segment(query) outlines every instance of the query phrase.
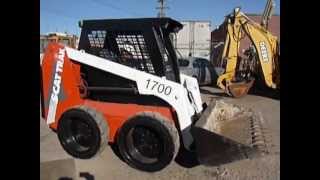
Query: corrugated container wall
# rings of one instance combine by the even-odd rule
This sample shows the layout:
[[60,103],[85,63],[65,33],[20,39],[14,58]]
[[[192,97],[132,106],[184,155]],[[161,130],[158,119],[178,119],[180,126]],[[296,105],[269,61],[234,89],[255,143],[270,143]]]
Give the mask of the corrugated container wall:
[[210,37],[211,32],[210,28],[211,24],[210,21],[183,21],[181,22],[183,25],[183,29],[179,31],[175,37],[173,38],[173,42],[174,46],[183,57],[193,56],[198,57],[206,57],[208,58],[210,54]]

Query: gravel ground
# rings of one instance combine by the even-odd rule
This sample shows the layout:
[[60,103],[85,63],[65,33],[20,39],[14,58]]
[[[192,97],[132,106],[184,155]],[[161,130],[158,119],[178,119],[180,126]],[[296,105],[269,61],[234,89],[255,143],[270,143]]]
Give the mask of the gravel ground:
[[[221,90],[209,87],[202,87],[203,96],[203,100],[206,101],[212,98],[222,98],[227,102],[244,105],[253,109],[257,112],[261,113],[268,128],[271,136],[273,145],[271,154],[261,158],[249,160],[248,159],[214,167],[207,167],[202,165],[198,165],[191,167],[187,167],[179,162],[174,162],[160,172],[152,173],[145,173],[131,168],[116,156],[109,145],[99,156],[92,159],[84,160],[74,159],[64,152],[58,141],[56,134],[47,128],[43,120],[40,121],[40,167],[45,164],[57,160],[72,159],[75,163],[76,176],[72,179],[84,179],[77,175],[84,172],[91,174],[91,179],[100,180],[118,179],[143,180],[154,180],[183,179],[185,180],[192,179],[229,180],[234,179],[245,180],[249,179],[270,180],[280,179],[280,101],[274,99],[252,95],[248,95],[239,99],[235,99],[221,96]],[[41,177],[49,177],[43,175],[52,172],[58,172],[48,170],[48,168],[40,168],[42,173]],[[64,175],[59,175],[56,179]]]

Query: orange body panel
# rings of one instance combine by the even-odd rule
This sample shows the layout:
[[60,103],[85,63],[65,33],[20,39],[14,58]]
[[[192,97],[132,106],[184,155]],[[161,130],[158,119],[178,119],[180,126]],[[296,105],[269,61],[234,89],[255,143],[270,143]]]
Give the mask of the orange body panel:
[[117,131],[122,125],[124,122],[134,115],[140,112],[144,111],[148,111],[157,112],[173,122],[174,124],[174,116],[173,118],[172,113],[171,108],[166,107],[152,106],[151,106],[132,104],[125,104],[115,103],[101,102],[89,100],[85,100],[84,105],[91,107],[95,109],[100,112],[102,112],[106,120],[109,127],[109,140],[110,142],[114,142]]
[[[55,82],[55,80],[61,79],[60,86],[60,90],[58,95],[59,99],[57,107],[55,119],[55,123],[50,124],[50,128],[56,129],[57,125],[57,121],[63,113],[68,109],[75,106],[83,104],[83,100],[80,97],[79,87],[80,79],[80,65],[77,64],[71,61],[67,56],[63,45],[56,43],[50,43],[45,54],[44,54],[42,66],[43,94],[44,106],[45,120],[47,118],[49,107],[50,98],[51,98]],[[62,72],[57,72],[57,64],[59,60],[59,52],[64,52],[65,56],[61,56],[64,58]]]
[[[139,112],[148,111],[157,112],[166,117],[173,122],[174,121],[173,110],[169,107],[150,106],[134,104],[127,104],[104,102],[95,101],[81,98],[79,88],[81,80],[80,71],[80,65],[77,63],[69,59],[64,49],[63,45],[55,43],[50,43],[45,54],[44,54],[42,66],[42,84],[43,102],[44,106],[42,110],[44,113],[44,119],[47,120],[50,98],[51,98],[54,86],[59,81],[55,81],[61,77],[60,87],[60,91],[58,95],[59,99],[56,111],[55,121],[48,126],[56,131],[58,122],[62,114],[69,109],[76,106],[85,105],[95,109],[103,114],[109,127],[109,142],[114,142],[117,131],[128,118]],[[59,61],[59,57],[62,57],[64,51],[64,57],[62,72],[57,72],[57,61]]]

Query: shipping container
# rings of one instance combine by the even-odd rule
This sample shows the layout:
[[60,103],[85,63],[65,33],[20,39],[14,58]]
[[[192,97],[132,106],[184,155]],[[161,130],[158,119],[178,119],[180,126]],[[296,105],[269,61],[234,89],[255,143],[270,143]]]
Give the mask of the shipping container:
[[197,57],[203,57],[208,58],[210,54],[210,42],[211,34],[210,36],[211,30],[210,31],[211,25],[210,21],[180,21],[183,25],[183,29],[178,32],[173,38],[173,44],[175,48],[181,56],[186,57],[190,56]]

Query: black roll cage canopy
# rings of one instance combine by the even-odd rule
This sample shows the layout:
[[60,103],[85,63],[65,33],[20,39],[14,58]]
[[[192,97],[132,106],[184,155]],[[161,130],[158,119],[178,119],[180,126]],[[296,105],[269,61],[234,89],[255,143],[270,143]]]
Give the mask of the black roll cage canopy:
[[[114,19],[84,20],[80,21],[78,25],[82,28],[78,49],[81,50],[87,51],[85,52],[107,58],[103,55],[110,53],[108,57],[122,57],[122,48],[120,47],[128,46],[128,44],[123,45],[124,40],[120,42],[120,38],[125,38],[135,43],[131,49],[138,51],[130,55],[137,58],[141,64],[135,67],[141,70],[148,72],[161,77],[166,75],[166,78],[176,82],[180,82],[180,78],[177,57],[173,46],[169,36],[172,33],[177,33],[184,26],[177,21],[170,18],[133,18],[131,19]],[[96,31],[95,37],[102,37],[103,41],[100,45],[92,45],[91,43],[98,39],[92,39],[92,31]],[[105,53],[100,53],[104,50],[109,52]],[[99,34],[102,30],[104,34]],[[135,49],[140,47],[140,50]]]

